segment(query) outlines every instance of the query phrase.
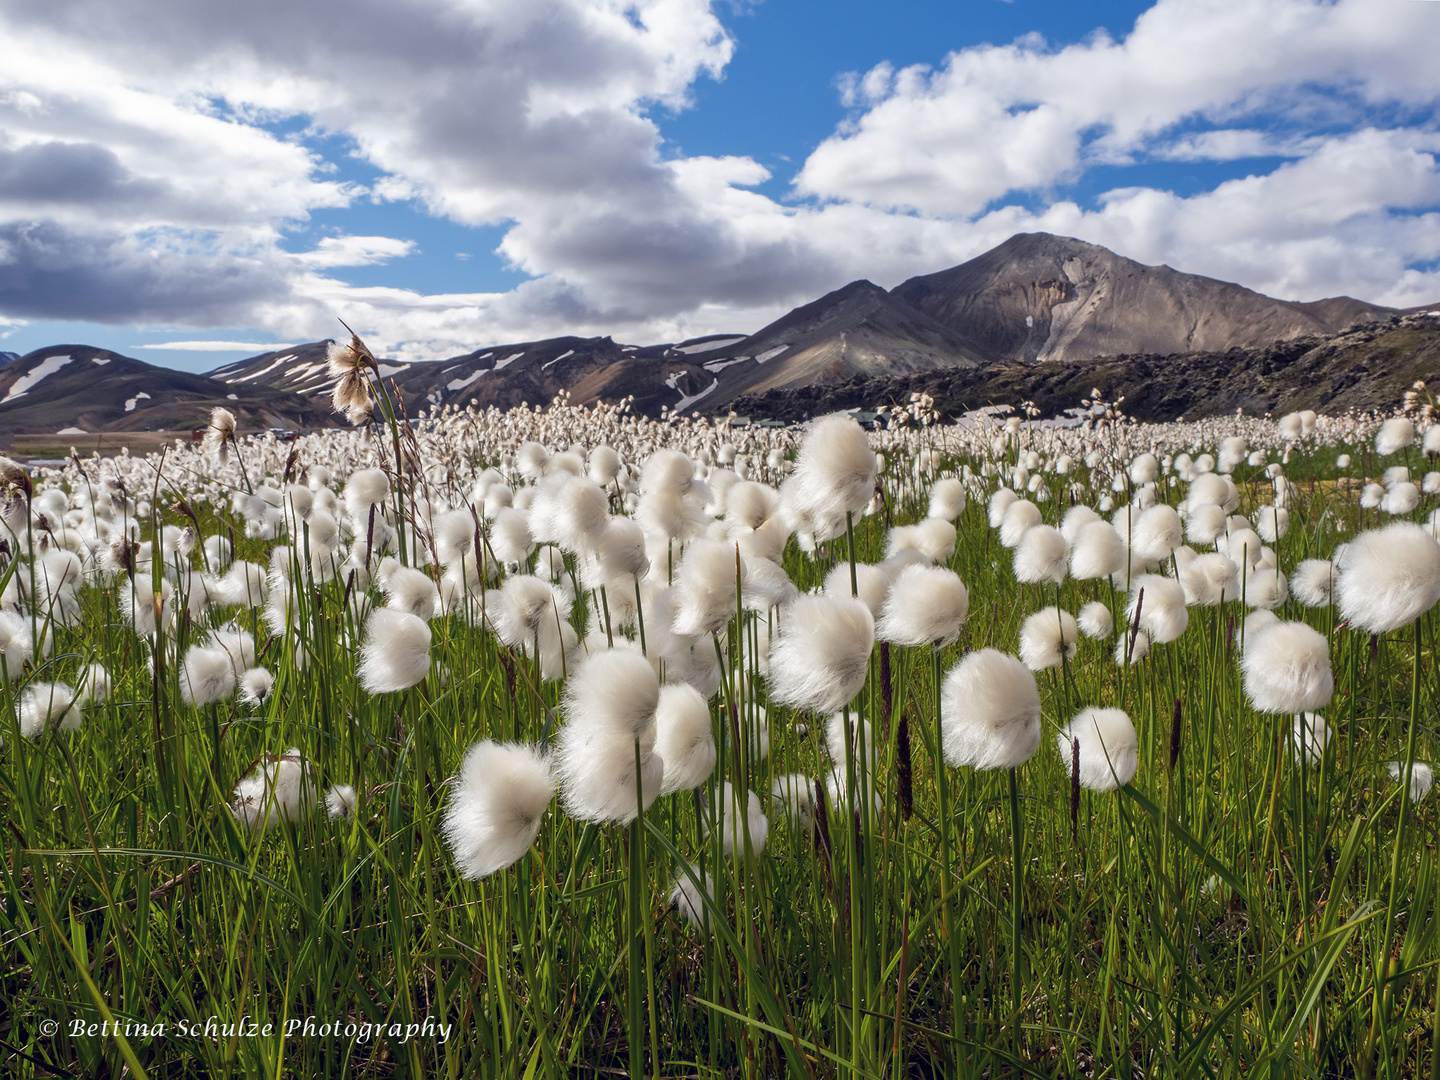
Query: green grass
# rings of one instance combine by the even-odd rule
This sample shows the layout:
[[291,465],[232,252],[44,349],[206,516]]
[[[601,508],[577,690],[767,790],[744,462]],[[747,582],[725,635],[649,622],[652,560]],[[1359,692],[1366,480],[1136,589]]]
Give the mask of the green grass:
[[[185,707],[170,669],[152,679],[148,648],[121,622],[113,589],[87,589],[81,628],[55,628],[55,652],[25,678],[70,680],[83,662],[104,662],[116,689],[76,733],[22,740],[6,686],[0,788],[3,835],[0,1057],[14,1075],[285,1076],[617,1076],[639,1061],[646,1076],[1436,1077],[1437,1073],[1436,799],[1414,805],[1400,834],[1400,794],[1384,763],[1405,756],[1414,691],[1417,758],[1436,756],[1436,616],[1378,641],[1288,601],[1280,615],[1310,622],[1329,637],[1337,692],[1325,715],[1335,732],[1321,768],[1301,768],[1290,753],[1290,718],[1256,715],[1242,691],[1238,662],[1241,604],[1193,610],[1186,634],[1131,669],[1116,668],[1112,643],[1082,640],[1066,681],[1057,670],[1038,676],[1046,728],[1039,752],[1017,775],[1023,881],[1016,941],[1011,799],[1005,774],[948,770],[948,822],[940,818],[935,681],[929,649],[892,649],[892,698],[881,701],[878,652],[855,710],[874,724],[881,760],[870,779],[881,810],[827,821],[828,840],[790,825],[767,794],[777,774],[826,775],[822,719],[768,707],[763,678],[734,707],[739,730],[756,702],[768,708],[772,752],[762,761],[723,756],[717,773],[738,783],[742,766],[769,809],[771,839],[760,857],[731,864],[706,839],[690,793],[660,799],[644,817],[643,844],[626,827],[581,825],[553,806],[528,857],[479,883],[460,880],[438,834],[449,777],[478,738],[548,740],[561,687],[539,682],[535,666],[457,616],[434,620],[431,677],[407,693],[367,697],[353,675],[360,632],[336,581],[307,594],[294,634],[261,641],[277,686],[266,706]],[[943,674],[971,647],[1015,649],[1019,623],[1055,592],[1017,584],[981,504],[970,503],[952,564],[971,590],[971,614],[958,642],[939,657]],[[234,784],[263,756],[296,746],[309,757],[321,785],[352,783],[362,793],[355,817],[329,822],[322,810],[262,833],[244,832],[225,808]],[[1056,727],[1090,704],[1125,708],[1140,734],[1140,772],[1120,793],[1084,793],[1072,823],[1068,765],[1053,748]],[[1308,479],[1332,474],[1295,460],[1293,522],[1276,550],[1285,569],[1353,534],[1356,496]],[[666,903],[682,860],[704,867],[717,881],[710,936],[686,925]],[[812,557],[787,548],[785,567],[803,591],[846,555],[844,537]],[[914,816],[903,818],[895,796],[902,716],[912,741]],[[898,460],[886,481],[896,525],[924,514]],[[284,1032],[306,1018],[383,1028],[367,1038]],[[728,663],[753,667],[753,614],[728,628]],[[856,522],[857,557],[883,556],[884,514]],[[1112,597],[1108,584],[1065,582],[1063,606]],[[203,1034],[207,1018],[269,1029],[233,1036]],[[114,1019],[129,1035],[71,1034],[71,1025]],[[711,702],[718,732],[732,724],[723,695]],[[1051,523],[1069,506],[1063,496],[1041,506]],[[203,627],[175,626],[180,653]],[[259,559],[267,545],[245,540],[237,555]],[[402,1032],[430,1021],[449,1034]]]

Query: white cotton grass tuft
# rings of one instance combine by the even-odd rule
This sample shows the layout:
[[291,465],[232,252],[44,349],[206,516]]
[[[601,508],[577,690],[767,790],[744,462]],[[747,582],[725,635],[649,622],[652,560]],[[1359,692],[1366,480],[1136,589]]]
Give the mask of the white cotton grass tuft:
[[429,672],[430,660],[431,631],[425,621],[409,613],[387,608],[380,608],[371,612],[366,624],[366,632],[358,672],[362,686],[369,695],[403,691],[423,681]]
[[872,770],[876,760],[876,748],[871,725],[854,714],[842,711],[833,714],[826,719],[825,732],[826,749],[832,763],[843,776],[847,757],[847,740],[849,743],[855,769],[868,774]]
[[536,488],[529,518],[531,531],[537,541],[555,544],[566,552],[579,553],[592,549],[608,523],[608,499],[600,487],[591,481],[577,477],[563,470],[550,473]]
[[1159,474],[1159,462],[1153,453],[1145,452],[1135,457],[1129,464],[1128,474],[1133,484],[1138,486],[1153,482]]
[[1240,590],[1240,570],[1228,556],[1220,551],[1197,555],[1179,567],[1178,579],[1183,589],[1185,602],[1193,606],[1212,607],[1238,599]]
[[23,671],[23,666],[33,655],[33,640],[29,620],[17,612],[8,610],[0,610],[0,672],[4,679],[13,683],[19,679]]
[[779,632],[770,645],[770,698],[777,703],[821,714],[835,713],[851,701],[863,687],[874,642],[874,621],[866,604],[856,598],[803,595],[782,609]]
[[616,482],[622,467],[622,460],[618,452],[608,445],[602,444],[593,448],[589,455],[587,473],[590,479],[603,488],[607,488]]
[[[566,810],[578,820],[630,822],[637,816],[637,781],[642,807],[648,809],[660,791],[664,770],[663,760],[656,751],[659,684],[654,668],[637,650],[622,649],[590,654],[571,674],[566,686],[563,707],[565,722],[559,731],[554,750],[554,769]],[[640,776],[636,775],[636,745],[639,750]]]
[[361,469],[352,473],[344,488],[344,498],[347,510],[356,523],[357,532],[362,534],[366,530],[371,505],[383,504],[391,492],[389,479],[383,471],[378,469]]
[[1092,601],[1085,604],[1080,610],[1076,619],[1077,629],[1088,638],[1099,640],[1107,639],[1113,634],[1114,628],[1113,613],[1107,605],[1100,601]]
[[810,426],[801,443],[794,471],[784,485],[784,496],[792,512],[809,523],[809,530],[817,541],[829,540],[844,531],[847,513],[857,516],[865,510],[873,495],[877,463],[864,429],[846,413],[835,413],[818,419]]
[[1078,504],[1068,509],[1061,522],[1060,531],[1066,542],[1073,548],[1077,542],[1080,532],[1085,526],[1097,521],[1103,520],[1095,510],[1083,504]]
[[537,748],[524,744],[484,740],[471,746],[452,784],[440,830],[462,877],[475,880],[510,866],[524,856],[534,842],[556,787],[548,764]]
[[1329,560],[1307,559],[1296,565],[1289,579],[1290,594],[1303,606],[1314,609],[1327,607],[1332,603],[1334,587],[1335,569]]
[[1002,524],[1006,513],[1011,505],[1019,500],[1020,496],[1013,490],[1003,487],[998,489],[991,495],[987,505],[987,520],[991,528],[1000,528]]
[[20,696],[19,726],[22,737],[34,740],[47,731],[73,732],[79,729],[84,719],[77,692],[67,684],[58,682],[31,682]]
[[236,667],[230,655],[223,648],[212,646],[192,646],[186,651],[179,673],[179,684],[182,700],[191,707],[201,707],[215,704],[231,696],[235,691],[237,683]]
[[1440,544],[1424,527],[1408,522],[1397,522],[1378,530],[1363,532],[1336,556],[1335,596],[1341,616],[1353,625],[1374,635],[1409,625],[1432,608],[1440,598]]
[[1020,629],[1020,657],[1025,666],[1034,672],[1061,666],[1064,660],[1073,658],[1076,652],[1078,627],[1075,619],[1070,613],[1052,608],[1043,608],[1027,617]]
[[1136,664],[1143,660],[1149,654],[1151,641],[1149,635],[1142,630],[1133,633],[1133,641],[1131,629],[1127,626],[1123,628],[1116,645],[1114,657],[1117,665]]
[[939,564],[948,563],[954,553],[957,537],[955,526],[949,520],[938,518],[928,518],[915,525],[915,541],[914,546],[932,562]]
[[1010,505],[1005,512],[1000,525],[1000,541],[1003,546],[1012,550],[1018,547],[1024,536],[1030,529],[1041,524],[1042,516],[1038,506],[1027,500],[1018,500]]
[[1041,733],[1039,692],[1033,674],[1016,657],[988,648],[969,653],[945,677],[941,698],[941,723],[944,758],[953,766],[969,766],[979,769],[1015,768],[1025,763],[1038,747]]
[[92,663],[81,669],[76,680],[77,700],[83,706],[103,704],[109,699],[113,689],[113,680],[108,670],[102,664]]
[[1382,424],[1375,438],[1375,449],[1380,456],[1387,456],[1396,453],[1414,444],[1416,435],[1414,424],[1408,417],[1392,417]]
[[1089,790],[1108,792],[1127,784],[1133,779],[1138,767],[1138,739],[1132,722],[1124,709],[1091,707],[1082,710],[1056,734],[1056,747],[1067,774],[1072,770],[1075,741],[1079,743],[1079,784]]
[[1070,555],[1070,548],[1062,533],[1054,527],[1042,524],[1027,530],[1015,552],[1013,567],[1016,580],[1023,583],[1062,583],[1067,573]]
[[1259,508],[1255,516],[1255,529],[1264,542],[1272,544],[1277,543],[1288,531],[1290,520],[1289,510],[1268,504]]
[[404,612],[427,621],[442,611],[440,595],[434,580],[424,571],[411,567],[397,566],[385,577],[382,586],[388,608]]
[[1240,635],[1242,646],[1258,636],[1265,630],[1280,624],[1280,618],[1268,609],[1257,609],[1248,614],[1241,624]]
[[503,507],[496,512],[490,524],[489,542],[491,550],[499,562],[515,566],[524,563],[534,549],[535,542],[530,530],[527,516],[523,511],[510,507]]
[[1213,505],[1221,508],[1224,513],[1231,513],[1239,505],[1239,494],[1238,489],[1230,477],[1207,472],[1196,477],[1187,491],[1186,508],[1191,514],[1201,505]]
[[730,782],[724,781],[717,793],[720,804],[720,840],[725,856],[733,858],[738,850],[752,856],[761,854],[768,838],[769,823],[757,794],[747,790],[744,799]]
[[147,577],[137,576],[133,581],[122,579],[119,590],[119,605],[126,622],[140,635],[147,636],[156,634],[157,618],[161,627],[167,630],[173,621],[174,613],[173,601],[174,589],[168,579],[161,579],[161,587],[158,593],[154,590],[152,581]]
[[955,572],[941,567],[909,566],[898,571],[891,585],[875,627],[875,635],[879,640],[907,646],[930,644],[941,647],[955,641],[968,614],[969,596],[965,585]]
[[1157,504],[1143,511],[1134,522],[1130,543],[1131,550],[1137,558],[1146,563],[1156,563],[1164,561],[1184,542],[1183,524],[1176,510],[1167,505]]
[[553,641],[572,609],[569,599],[552,585],[533,575],[517,575],[509,578],[487,603],[487,615],[501,641],[512,648],[520,649],[533,657],[537,638],[543,654],[547,643]]
[[244,560],[238,560],[232,564],[225,574],[219,579],[215,593],[216,602],[248,608],[264,605],[268,594],[268,581],[265,569],[255,563]]
[[675,606],[671,632],[684,636],[694,637],[710,635],[724,628],[736,612],[737,598],[736,589],[738,576],[743,587],[744,565],[733,545],[712,539],[696,539],[690,543],[675,572]]
[[1126,548],[1123,539],[1111,524],[1100,519],[1085,523],[1080,527],[1074,540],[1070,557],[1070,573],[1077,580],[1092,580],[1108,576],[1123,569],[1126,563]]
[[324,801],[328,820],[337,820],[353,816],[357,805],[357,793],[352,785],[334,785],[327,789]]
[[1328,642],[1320,633],[1304,623],[1278,621],[1257,631],[1247,625],[1241,663],[1245,691],[1257,711],[1292,715],[1320,709],[1328,705],[1333,695],[1333,683]]
[[244,671],[239,678],[239,696],[242,701],[254,705],[262,705],[270,698],[274,684],[274,675],[264,667],[253,667]]
[[696,929],[704,929],[708,924],[709,918],[706,911],[706,898],[712,905],[716,899],[713,881],[703,868],[687,865],[681,869],[669,896],[669,905],[675,907],[684,920]]
[[267,754],[254,771],[239,782],[234,790],[231,812],[242,825],[253,830],[267,829],[283,821],[298,821],[316,806],[317,794],[310,764],[298,748],[289,748],[281,756]]
[[616,517],[609,520],[595,547],[594,555],[601,573],[606,579],[615,578],[640,579],[649,573],[650,564],[646,551],[643,531],[632,518]]
[[1260,608],[1272,610],[1283,604],[1288,595],[1288,582],[1284,575],[1274,568],[1259,568],[1250,572],[1245,581],[1244,596],[1246,605],[1252,608]]
[[790,773],[777,776],[771,786],[771,797],[782,805],[792,828],[808,831],[814,823],[815,811],[815,783],[810,777],[799,773]]
[[1414,483],[1403,481],[1395,484],[1387,490],[1380,503],[1380,510],[1392,515],[1403,515],[1413,512],[1420,503],[1420,491]]
[[[894,573],[891,568],[884,565],[857,563],[855,568],[856,574],[856,596],[866,604],[874,619],[878,621],[894,578]],[[851,596],[852,592],[849,563],[841,561],[827,574],[823,586],[823,591],[826,595],[843,598]]]
[[1148,634],[1151,643],[1164,644],[1178,639],[1188,626],[1189,618],[1183,587],[1177,581],[1158,575],[1148,574],[1132,579],[1127,611],[1127,625],[1133,625],[1138,608],[1141,629]]
[[930,491],[928,513],[928,517],[950,520],[957,518],[963,513],[967,502],[967,494],[964,484],[958,479],[952,477],[938,480],[933,484]]
[[687,684],[669,684],[660,688],[656,716],[656,750],[663,762],[661,795],[699,788],[714,772],[717,756],[709,707],[704,696]]
[[1226,513],[1219,505],[1204,503],[1191,509],[1186,524],[1186,538],[1193,543],[1215,543],[1226,531]]
[[800,592],[779,564],[764,558],[746,557],[742,560],[742,602],[746,609],[763,614],[794,599]]
[[1331,738],[1331,730],[1323,717],[1313,712],[1305,712],[1293,717],[1291,747],[1293,756],[1297,764],[1309,767],[1319,767],[1323,762],[1325,750]]
[[[1430,764],[1417,761],[1412,764],[1410,774],[1409,796],[1412,804],[1420,802],[1428,795],[1434,784],[1434,772]],[[1399,781],[1405,770],[1404,761],[1395,760],[1388,763],[1387,770],[1392,779]]]

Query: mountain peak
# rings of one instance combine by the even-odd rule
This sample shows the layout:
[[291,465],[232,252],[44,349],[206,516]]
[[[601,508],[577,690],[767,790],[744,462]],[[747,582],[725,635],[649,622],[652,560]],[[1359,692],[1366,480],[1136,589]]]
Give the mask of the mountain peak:
[[1136,262],[1099,245],[1046,233],[1017,234],[993,249],[961,265],[904,281],[891,295],[970,338],[993,359],[1010,362],[1083,361],[1125,353],[1172,354],[1258,346],[1302,336],[1333,333],[1354,322],[1386,317],[1396,311],[1347,299],[1304,304],[1273,299],[1233,283]]

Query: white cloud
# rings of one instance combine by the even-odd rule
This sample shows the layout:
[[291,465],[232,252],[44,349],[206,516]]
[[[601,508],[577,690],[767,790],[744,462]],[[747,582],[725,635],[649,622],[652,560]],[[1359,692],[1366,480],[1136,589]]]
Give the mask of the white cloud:
[[941,215],[972,215],[1015,191],[1041,191],[1072,178],[1090,163],[1130,161],[1190,136],[1183,124],[1233,124],[1233,118],[1258,115],[1315,127],[1326,121],[1354,121],[1358,109],[1385,103],[1430,109],[1438,88],[1432,49],[1439,26],[1433,10],[1363,0],[1317,3],[1312,0],[1160,0],[1121,42],[1104,35],[1054,51],[1034,37],[1007,46],[983,46],[951,54],[937,71],[918,66],[895,72],[884,62],[858,81],[868,108],[815,150],[795,181],[801,194]]
[[243,352],[255,354],[293,347],[293,343],[262,343],[200,340],[198,341],[177,341],[143,344],[139,348],[150,350],[218,352]]
[[[341,316],[387,352],[413,358],[566,331],[652,341],[749,328],[858,275],[886,286],[975,256],[1017,231],[1046,230],[1081,236],[1133,256],[1303,299],[1342,292],[1399,304],[1440,297],[1440,276],[1424,268],[1440,256],[1434,103],[1440,90],[1429,47],[1440,31],[1437,5],[1311,0],[1160,0],[1122,41],[1101,35],[1058,50],[1033,37],[897,69],[887,60],[837,80],[849,116],[793,176],[797,198],[780,202],[755,189],[771,175],[750,157],[662,157],[664,110],[685,107],[696,79],[721,74],[734,47],[707,0],[496,0],[492,3],[358,1],[341,20],[310,4],[197,5],[184,0],[9,0],[0,15],[8,62],[0,74],[0,311],[8,316],[257,328],[291,340],[332,335]],[[414,243],[386,236],[330,236],[299,255],[281,247],[288,229],[318,210],[412,198],[460,224],[503,226],[502,256],[532,279],[507,292],[436,294],[342,283],[333,272],[407,257]],[[1192,194],[1124,183],[1082,208],[1066,188],[1097,164],[1249,161],[1256,172]],[[265,125],[295,119],[380,171],[364,189],[335,180],[332,164]]]
[[344,236],[322,238],[313,251],[300,254],[296,257],[302,264],[314,269],[373,265],[404,257],[412,253],[416,246],[413,241],[381,236]]

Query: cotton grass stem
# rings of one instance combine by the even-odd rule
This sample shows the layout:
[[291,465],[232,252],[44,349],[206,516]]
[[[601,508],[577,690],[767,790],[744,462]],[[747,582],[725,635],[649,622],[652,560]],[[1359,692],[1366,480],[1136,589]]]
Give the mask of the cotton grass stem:
[[1016,1054],[1020,1054],[1022,1031],[1020,1020],[1022,996],[1022,951],[1021,932],[1022,910],[1022,892],[1024,885],[1024,871],[1022,859],[1023,839],[1016,768],[1007,769],[1012,832],[1013,878],[1011,912],[1011,936],[1012,965],[1011,1010]]
[[1388,996],[1386,986],[1392,952],[1391,940],[1394,932],[1396,909],[1399,902],[1400,874],[1403,844],[1411,805],[1411,778],[1415,762],[1419,707],[1422,633],[1423,617],[1416,619],[1413,625],[1414,654],[1412,662],[1410,708],[1404,769],[1400,777],[1400,804],[1390,865],[1389,882],[1383,932],[1377,953],[1371,1029],[1369,1039],[1372,1050],[1376,1033],[1385,1024],[1384,1005]]

